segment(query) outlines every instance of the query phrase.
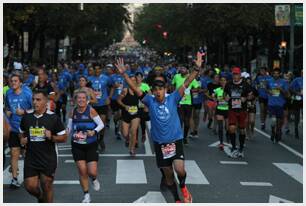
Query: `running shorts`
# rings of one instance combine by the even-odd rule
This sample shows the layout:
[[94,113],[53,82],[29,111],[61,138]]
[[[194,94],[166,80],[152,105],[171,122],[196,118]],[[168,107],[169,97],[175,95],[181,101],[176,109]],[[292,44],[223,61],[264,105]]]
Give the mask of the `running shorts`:
[[98,143],[96,142],[88,144],[79,144],[72,142],[71,144],[72,148],[71,150],[72,152],[74,161],[76,161],[85,160],[87,163],[93,161],[98,161],[99,157],[98,148]]
[[247,112],[245,111],[236,112],[236,111],[229,110],[228,115],[228,125],[238,125],[239,128],[242,129],[246,128],[246,124]]

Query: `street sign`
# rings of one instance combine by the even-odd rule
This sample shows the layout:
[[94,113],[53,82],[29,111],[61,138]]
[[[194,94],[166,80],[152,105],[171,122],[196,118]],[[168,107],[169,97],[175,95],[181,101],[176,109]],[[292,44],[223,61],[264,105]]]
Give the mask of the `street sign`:
[[298,26],[303,26],[303,5],[295,5],[295,25]]
[[275,25],[278,26],[290,26],[290,5],[276,5],[275,8]]

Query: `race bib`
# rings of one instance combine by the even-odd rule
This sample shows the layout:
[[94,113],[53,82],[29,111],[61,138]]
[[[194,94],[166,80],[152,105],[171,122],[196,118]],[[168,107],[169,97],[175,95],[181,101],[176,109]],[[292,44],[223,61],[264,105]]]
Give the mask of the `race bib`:
[[260,88],[265,89],[266,87],[266,82],[265,81],[261,81],[259,85]]
[[87,134],[88,133],[80,131],[75,133],[74,132],[73,138],[73,142],[80,144],[86,144]]
[[219,101],[219,106],[227,106],[229,104],[225,101]]
[[144,103],[143,105],[142,101],[139,101],[138,107],[140,108],[144,108]]
[[235,109],[240,109],[241,107],[241,99],[233,99],[232,102],[232,108]]
[[30,141],[35,142],[41,142],[46,140],[45,133],[45,128],[30,128],[29,131],[30,137]]
[[198,92],[194,92],[193,94],[193,98],[198,98],[199,97],[199,93]]
[[276,97],[280,95],[280,90],[276,88],[274,89],[272,89],[272,96],[276,96]]
[[129,106],[128,111],[131,115],[135,115],[138,111],[138,110],[137,106]]
[[161,150],[163,155],[163,159],[167,159],[175,156],[176,154],[176,147],[175,143],[173,143],[169,144],[161,145]]
[[100,91],[96,91],[94,92],[97,99],[101,99],[102,95],[102,92]]

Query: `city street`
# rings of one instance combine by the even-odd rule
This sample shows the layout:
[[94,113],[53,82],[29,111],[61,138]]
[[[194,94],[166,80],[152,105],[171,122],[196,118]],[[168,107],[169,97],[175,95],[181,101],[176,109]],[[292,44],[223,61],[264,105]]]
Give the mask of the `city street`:
[[[185,147],[187,178],[187,184],[192,194],[195,203],[243,203],[294,202],[299,203],[303,201],[302,168],[303,161],[302,152],[303,143],[301,139],[296,140],[293,135],[284,135],[283,140],[280,144],[272,144],[266,132],[256,129],[254,139],[246,141],[245,159],[230,159],[225,153],[217,149],[218,139],[211,130],[207,129],[206,124],[200,122],[200,139],[191,139],[189,145]],[[146,202],[174,202],[171,193],[167,191],[161,192],[159,188],[161,174],[156,165],[152,143],[148,142],[141,144],[137,152],[137,157],[133,158],[129,156],[123,140],[115,140],[113,129],[106,129],[106,150],[104,154],[100,154],[99,167],[99,179],[101,183],[101,189],[98,193],[90,189],[91,196],[94,203],[119,203]],[[70,143],[58,145],[59,153],[59,162],[54,185],[54,202],[60,203],[76,203],[81,201],[83,194],[78,179],[78,173],[71,154]],[[17,190],[9,189],[10,174],[6,164],[4,174],[4,203],[29,203],[37,201],[27,193],[23,186]],[[22,181],[22,172],[18,178]],[[20,160],[20,167],[24,163]],[[300,128],[302,133],[302,124]]]

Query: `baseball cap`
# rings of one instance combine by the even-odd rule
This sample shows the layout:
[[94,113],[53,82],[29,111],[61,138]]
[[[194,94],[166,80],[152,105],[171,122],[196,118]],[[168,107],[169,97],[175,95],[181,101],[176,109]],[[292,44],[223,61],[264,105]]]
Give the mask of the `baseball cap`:
[[241,71],[239,67],[235,67],[232,69],[232,73],[235,74],[241,74]]
[[160,80],[154,80],[153,84],[153,88],[156,87],[165,87],[166,83],[164,81]]

